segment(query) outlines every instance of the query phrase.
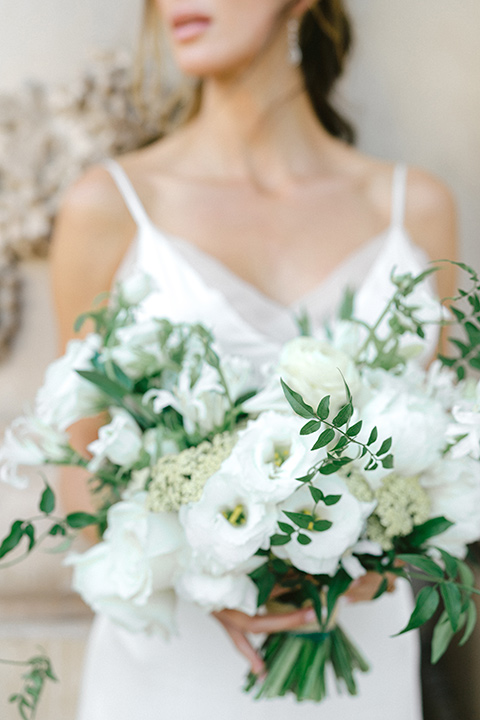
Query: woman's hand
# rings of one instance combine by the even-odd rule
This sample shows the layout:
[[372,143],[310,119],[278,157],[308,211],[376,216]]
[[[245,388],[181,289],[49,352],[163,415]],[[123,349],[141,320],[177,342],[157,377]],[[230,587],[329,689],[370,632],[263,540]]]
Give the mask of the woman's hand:
[[263,615],[249,616],[239,611],[227,609],[212,613],[224,627],[226,631],[239,651],[248,661],[254,674],[261,675],[265,670],[263,661],[247,637],[247,633],[258,634],[263,633],[270,634],[294,629],[315,621],[316,615],[313,608],[303,608],[292,612],[279,614],[268,613]]
[[[212,613],[215,618],[222,624],[237,649],[249,662],[253,673],[261,676],[265,669],[263,660],[248,638],[248,634],[268,634],[292,630],[316,621],[316,614],[313,608],[309,607],[286,613],[269,613],[261,615],[250,616],[240,611],[227,609]],[[379,588],[383,578],[380,574],[373,572],[368,573],[353,581],[345,594],[346,599],[352,603],[368,601],[372,600]],[[395,574],[387,573],[388,585],[387,592],[394,592],[396,578]],[[281,595],[285,589],[279,588],[272,593],[272,597]]]

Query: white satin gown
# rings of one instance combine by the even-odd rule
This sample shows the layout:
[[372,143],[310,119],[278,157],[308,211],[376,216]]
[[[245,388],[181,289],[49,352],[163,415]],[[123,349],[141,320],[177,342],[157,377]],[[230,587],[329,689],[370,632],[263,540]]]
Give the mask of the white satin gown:
[[[274,720],[421,720],[418,635],[411,633],[395,638],[390,637],[404,626],[413,606],[409,586],[399,581],[396,591],[370,603],[342,604],[339,621],[370,663],[372,671],[359,677],[359,696],[338,696],[331,682],[330,697],[321,704],[299,703],[292,698],[257,701],[240,691],[247,667],[218,622],[191,605],[180,602],[178,612],[179,635],[168,642],[157,636],[150,637],[129,633],[100,616],[95,619],[87,651],[77,720]],[[212,329],[223,351],[247,356],[258,365],[274,358],[282,343],[298,334],[293,317],[305,308],[318,328],[335,309],[347,285],[357,290],[357,315],[373,319],[391,290],[388,278],[393,265],[399,270],[421,271],[427,261],[425,254],[413,245],[403,225],[406,178],[406,168],[398,165],[393,174],[391,224],[384,232],[370,240],[338,266],[317,288],[287,308],[270,299],[212,257],[186,241],[166,235],[152,224],[122,167],[110,160],[106,165],[137,224],[138,232],[118,274],[124,277],[139,267],[156,277],[161,290],[144,304],[146,314],[168,317],[174,321],[201,321]]]

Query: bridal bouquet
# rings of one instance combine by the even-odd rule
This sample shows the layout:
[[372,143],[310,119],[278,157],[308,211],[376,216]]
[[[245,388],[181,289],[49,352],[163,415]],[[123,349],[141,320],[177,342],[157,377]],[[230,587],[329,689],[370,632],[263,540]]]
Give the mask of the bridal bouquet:
[[[132,631],[172,633],[177,595],[201,606],[207,612],[233,607],[253,616],[263,606],[279,612],[311,604],[318,622],[298,631],[268,635],[262,648],[268,674],[262,679],[250,674],[246,687],[260,697],[275,697],[292,691],[298,699],[321,700],[326,694],[326,668],[331,665],[339,688],[356,693],[355,670],[367,671],[367,663],[337,622],[337,602],[353,580],[372,570],[383,577],[376,598],[388,590],[391,575],[425,581],[404,632],[421,626],[442,608],[433,636],[432,661],[438,660],[454,635],[461,631],[461,644],[469,638],[476,621],[472,572],[464,562],[468,544],[480,538],[480,384],[467,378],[467,368],[480,369],[480,281],[465,265],[473,287],[462,292],[463,310],[454,303],[450,309],[465,337],[451,341],[459,353],[451,357],[441,356],[425,371],[419,361],[431,323],[445,323],[440,307],[423,288],[430,270],[418,276],[392,274],[392,297],[371,324],[355,316],[355,299],[347,294],[339,316],[321,338],[309,336],[307,320],[300,323],[303,334],[287,343],[261,382],[247,359],[224,355],[206,327],[144,316],[142,304],[153,288],[148,278],[134,277],[117,287],[109,301],[78,320],[78,329],[88,316],[96,329],[82,340],[71,340],[65,355],[51,365],[31,416],[17,419],[7,432],[0,456],[2,480],[20,485],[19,465],[64,464],[87,468],[98,511],[54,517],[55,495],[47,483],[39,502],[41,521],[48,523],[41,536],[34,520],[16,520],[0,547],[0,559],[12,551],[26,538],[29,550],[47,534],[68,540],[77,529],[97,524],[103,540],[85,553],[68,556],[74,568],[74,587],[91,606]],[[78,419],[103,414],[98,435],[83,456],[70,446],[66,429]]]

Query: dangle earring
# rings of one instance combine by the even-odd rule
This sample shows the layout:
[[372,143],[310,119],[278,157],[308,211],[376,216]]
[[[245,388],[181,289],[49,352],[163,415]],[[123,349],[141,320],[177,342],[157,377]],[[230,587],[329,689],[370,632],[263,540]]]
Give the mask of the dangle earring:
[[298,18],[290,18],[287,23],[288,47],[288,57],[290,65],[295,66],[300,66],[302,59],[302,51],[299,42],[299,30],[300,24]]

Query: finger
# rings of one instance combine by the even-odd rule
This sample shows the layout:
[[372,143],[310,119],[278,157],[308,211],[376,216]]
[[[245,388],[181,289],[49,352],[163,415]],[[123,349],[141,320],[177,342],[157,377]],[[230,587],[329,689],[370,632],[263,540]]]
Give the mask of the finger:
[[265,671],[265,666],[263,661],[244,633],[220,619],[218,618],[237,649],[247,660],[249,662],[252,672],[257,675],[262,675]]
[[381,585],[382,577],[380,574],[372,572],[367,572],[367,573],[354,581],[350,586],[345,595],[347,600],[352,603],[357,602],[363,602],[372,600]]
[[308,623],[315,621],[316,617],[315,611],[311,608],[304,608],[292,612],[281,614],[272,614],[258,615],[251,617],[237,610],[223,610],[215,615],[220,616],[221,621],[243,632],[256,633],[274,633],[296,628]]

